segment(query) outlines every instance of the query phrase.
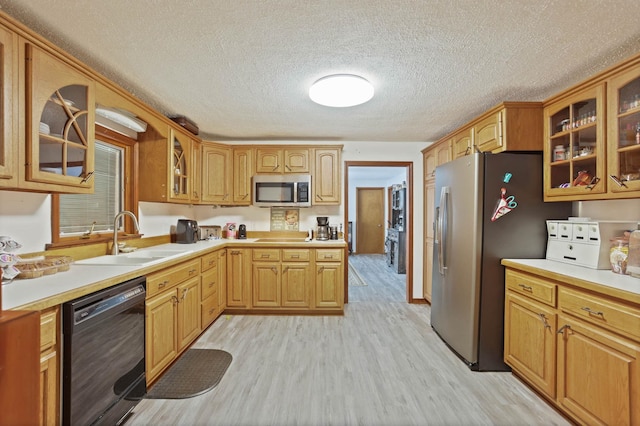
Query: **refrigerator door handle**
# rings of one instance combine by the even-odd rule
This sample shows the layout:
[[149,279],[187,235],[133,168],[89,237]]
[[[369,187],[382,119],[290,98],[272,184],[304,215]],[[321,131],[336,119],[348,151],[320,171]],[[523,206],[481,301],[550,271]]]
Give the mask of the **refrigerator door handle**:
[[438,244],[439,273],[443,276],[446,269],[447,269],[446,262],[446,238],[448,226],[447,220],[448,214],[449,191],[449,187],[445,186],[441,188],[441,190],[439,207],[436,210],[437,230],[436,237]]

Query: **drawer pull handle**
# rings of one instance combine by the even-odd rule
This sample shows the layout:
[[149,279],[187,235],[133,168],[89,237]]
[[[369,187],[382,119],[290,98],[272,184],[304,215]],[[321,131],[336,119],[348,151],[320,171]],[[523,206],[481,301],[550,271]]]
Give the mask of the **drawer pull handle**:
[[168,280],[166,280],[164,281],[159,283],[158,286],[159,288],[163,288],[168,284]]
[[325,253],[324,258],[325,259],[331,259],[334,257],[331,255],[326,255]]
[[196,269],[193,269],[189,270],[189,275],[193,275],[196,271]]
[[566,324],[560,328],[557,332],[557,334],[564,334],[564,330],[567,329],[571,329],[571,326],[567,324]]
[[214,286],[215,285],[215,281],[213,281],[209,283],[208,287],[210,288]]
[[268,258],[271,256],[268,254],[263,254],[262,253],[261,258]]
[[551,329],[551,327],[547,320],[547,319],[544,313],[538,313],[538,315],[543,324],[546,330],[547,328]]
[[209,311],[209,315],[211,315],[215,312],[215,308],[211,308]]
[[291,255],[291,258],[295,258],[296,259],[300,257],[299,255]]
[[216,262],[214,261],[216,260],[212,259],[210,260],[209,261],[209,265],[212,265]]
[[604,313],[600,311],[595,311],[591,309],[588,307],[583,307],[580,309],[585,311],[590,315],[599,316],[603,318],[604,318]]
[[518,286],[522,287],[523,290],[527,291],[532,292],[532,287],[530,286],[528,286],[524,284],[518,284]]

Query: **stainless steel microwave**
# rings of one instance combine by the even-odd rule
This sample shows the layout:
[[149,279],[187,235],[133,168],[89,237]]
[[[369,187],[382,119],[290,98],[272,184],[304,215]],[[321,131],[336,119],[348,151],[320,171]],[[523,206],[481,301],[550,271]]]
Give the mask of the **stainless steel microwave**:
[[253,205],[263,207],[311,207],[311,175],[304,174],[270,175],[262,174],[264,175],[253,175]]

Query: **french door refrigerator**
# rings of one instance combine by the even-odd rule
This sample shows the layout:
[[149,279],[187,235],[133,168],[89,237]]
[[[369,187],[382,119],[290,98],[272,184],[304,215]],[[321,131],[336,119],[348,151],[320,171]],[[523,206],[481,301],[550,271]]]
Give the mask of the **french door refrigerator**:
[[545,219],[565,219],[571,215],[571,203],[563,202],[543,203],[542,153],[475,153],[436,167],[434,225],[435,229],[431,313],[431,326],[445,342],[473,371],[508,371],[509,367],[503,362],[504,298],[505,291],[504,268],[500,263],[502,258],[544,258],[547,238]]

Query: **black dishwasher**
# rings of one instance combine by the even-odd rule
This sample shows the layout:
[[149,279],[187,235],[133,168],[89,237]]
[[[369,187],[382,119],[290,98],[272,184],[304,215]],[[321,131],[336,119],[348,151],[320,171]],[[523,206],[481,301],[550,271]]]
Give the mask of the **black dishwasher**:
[[145,363],[145,307],[146,277],[140,277],[63,304],[63,425],[113,425],[123,423],[136,405],[146,392]]

